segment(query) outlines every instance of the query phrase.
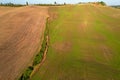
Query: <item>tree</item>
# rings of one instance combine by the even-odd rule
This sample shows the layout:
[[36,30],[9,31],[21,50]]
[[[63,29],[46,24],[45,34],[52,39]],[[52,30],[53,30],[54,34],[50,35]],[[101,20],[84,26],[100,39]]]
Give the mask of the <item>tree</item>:
[[26,2],[27,7],[28,6],[28,2]]
[[66,5],[65,1],[64,4],[65,5]]
[[105,6],[106,4],[106,3],[102,1],[98,3],[102,5]]
[[3,5],[2,1],[0,4],[1,5]]
[[54,2],[55,6],[57,3],[58,2]]

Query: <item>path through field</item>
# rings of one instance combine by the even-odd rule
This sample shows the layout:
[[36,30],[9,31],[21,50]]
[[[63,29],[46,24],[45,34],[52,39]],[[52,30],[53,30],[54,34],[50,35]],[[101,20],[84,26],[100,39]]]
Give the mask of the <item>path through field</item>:
[[46,24],[46,19],[48,16],[48,8],[46,7],[42,7],[31,6],[27,7],[20,7],[16,8],[12,7],[0,7],[0,80],[16,80],[27,66],[31,64],[32,62],[33,57],[36,55],[40,48],[40,44],[41,44],[44,31]]
[[46,59],[44,63],[40,68],[38,72],[33,76],[31,80],[120,80],[120,15],[120,11],[119,9],[115,9],[108,7],[97,6],[87,5],[77,5],[69,6],[70,5],[63,7],[51,7],[49,11],[50,11],[51,19],[50,17],[51,22],[49,24],[49,29],[50,35],[49,33],[50,39],[50,43]]

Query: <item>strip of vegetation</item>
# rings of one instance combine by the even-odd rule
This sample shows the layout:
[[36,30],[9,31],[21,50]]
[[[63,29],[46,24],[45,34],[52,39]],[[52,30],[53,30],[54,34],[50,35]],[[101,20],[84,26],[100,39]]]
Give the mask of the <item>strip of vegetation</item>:
[[92,4],[99,5],[106,6],[106,3],[102,1],[97,1],[99,2],[80,2],[77,4]]
[[47,28],[48,24],[48,20],[47,19],[46,28],[44,34],[44,38],[41,48],[39,52],[35,57],[33,61],[32,66],[29,66],[22,75],[19,79],[20,80],[28,80],[29,79],[31,74],[34,69],[34,67],[41,63],[42,60],[44,56],[43,56],[45,51],[48,46],[48,42],[46,36],[48,36],[48,26]]
[[20,4],[8,3],[3,3],[5,4],[1,3],[0,2],[0,6],[6,6],[13,7],[17,7],[26,6],[22,4]]
[[66,5],[65,1],[62,5],[62,3],[60,4],[56,2],[53,3],[55,4],[33,4],[36,6],[61,6]]
[[44,36],[45,34],[44,38],[40,52],[37,54],[33,62],[33,66],[35,66],[39,64],[42,60],[45,50],[47,46],[47,42],[46,37],[47,36],[46,33],[47,30],[45,30]]
[[33,4],[36,6],[62,6],[66,4],[64,4]]
[[5,6],[14,7],[18,7],[31,5],[38,6],[62,6],[67,4],[65,3],[61,4],[57,4],[57,2],[54,2],[54,4],[29,4],[27,1],[26,4],[16,4],[9,2],[11,3],[0,3],[0,6]]
[[111,6],[111,7],[120,9],[120,5],[114,5],[116,6]]
[[22,75],[19,80],[28,80],[29,78],[29,76],[32,72],[34,68],[33,66],[29,66],[26,70]]

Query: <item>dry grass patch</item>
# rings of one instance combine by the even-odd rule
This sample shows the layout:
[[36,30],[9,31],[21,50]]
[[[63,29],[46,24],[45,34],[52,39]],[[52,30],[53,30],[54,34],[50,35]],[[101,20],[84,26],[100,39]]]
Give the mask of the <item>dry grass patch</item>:
[[112,60],[113,55],[111,50],[113,49],[111,49],[105,45],[100,45],[99,48],[102,55],[103,55],[107,62],[111,62],[109,61]]
[[67,52],[71,50],[72,48],[72,44],[69,42],[57,42],[52,45],[52,46],[55,50],[55,51],[60,53],[63,52]]

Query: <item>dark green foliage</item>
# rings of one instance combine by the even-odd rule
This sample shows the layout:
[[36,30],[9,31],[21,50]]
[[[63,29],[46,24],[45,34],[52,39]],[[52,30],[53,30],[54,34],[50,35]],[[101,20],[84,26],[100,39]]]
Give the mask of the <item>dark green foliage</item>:
[[102,1],[101,2],[97,2],[100,4],[104,6],[106,5],[106,3]]
[[43,51],[42,53],[40,52],[41,53],[37,54],[33,62],[33,66],[34,66],[40,63],[43,57]]
[[31,66],[30,65],[27,69],[22,75],[19,80],[28,80],[30,76],[30,75],[32,72],[34,68]]

